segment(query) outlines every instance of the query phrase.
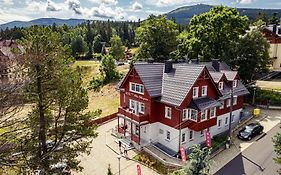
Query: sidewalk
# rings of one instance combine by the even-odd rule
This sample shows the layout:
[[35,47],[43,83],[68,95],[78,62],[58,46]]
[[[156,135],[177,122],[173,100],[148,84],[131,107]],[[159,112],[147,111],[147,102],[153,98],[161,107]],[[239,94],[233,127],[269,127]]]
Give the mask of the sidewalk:
[[[92,148],[89,155],[85,155],[80,156],[81,164],[84,168],[84,169],[81,173],[77,173],[73,172],[73,174],[86,175],[103,175],[107,174],[108,163],[109,164],[113,173],[114,174],[118,175],[118,169],[119,163],[117,157],[119,153],[119,147],[115,137],[111,135],[111,130],[117,123],[116,119],[112,121],[98,127],[97,132],[98,130],[98,137],[94,139],[91,145]],[[159,175],[156,172],[134,161],[122,157],[120,160],[120,165],[121,175],[130,175],[137,174],[137,165],[139,164],[141,167],[141,171],[143,175]],[[136,154],[135,150],[128,150],[128,157],[133,158]],[[109,147],[105,145],[108,143]],[[123,148],[121,151],[123,152]]]
[[[250,141],[242,141],[236,138],[235,137],[234,144],[230,148],[223,151],[212,159],[211,172],[211,174],[214,174],[220,169],[224,166],[230,161],[238,155],[238,154],[246,149],[255,142],[255,138]],[[265,134],[267,132],[280,123],[281,119],[281,114],[280,110],[268,110],[262,109],[262,113],[260,117],[256,118],[254,118],[250,121],[248,122],[259,122],[263,127],[264,125],[264,130]]]

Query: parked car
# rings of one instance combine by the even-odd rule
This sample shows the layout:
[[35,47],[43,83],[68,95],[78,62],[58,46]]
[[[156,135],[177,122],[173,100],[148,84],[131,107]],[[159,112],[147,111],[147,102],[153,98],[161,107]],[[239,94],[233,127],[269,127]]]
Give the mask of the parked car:
[[254,137],[262,133],[264,128],[263,126],[258,123],[251,123],[249,124],[244,127],[238,132],[237,137],[242,140],[250,140]]

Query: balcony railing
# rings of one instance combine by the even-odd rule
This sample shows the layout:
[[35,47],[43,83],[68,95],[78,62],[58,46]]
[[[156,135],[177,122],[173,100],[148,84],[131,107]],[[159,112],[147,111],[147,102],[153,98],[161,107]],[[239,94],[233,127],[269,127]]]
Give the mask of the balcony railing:
[[124,108],[120,107],[118,109],[118,113],[122,114],[135,121],[140,122],[148,121],[149,117],[148,115],[138,114],[133,113],[133,111],[128,108]]

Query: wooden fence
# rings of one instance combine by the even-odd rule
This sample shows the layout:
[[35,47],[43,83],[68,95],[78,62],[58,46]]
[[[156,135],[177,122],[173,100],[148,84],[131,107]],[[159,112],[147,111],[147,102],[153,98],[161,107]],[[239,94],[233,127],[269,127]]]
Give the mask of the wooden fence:
[[105,117],[99,118],[92,121],[91,124],[95,124],[100,125],[105,123],[111,120],[112,120],[117,117],[117,112],[112,114],[111,114]]

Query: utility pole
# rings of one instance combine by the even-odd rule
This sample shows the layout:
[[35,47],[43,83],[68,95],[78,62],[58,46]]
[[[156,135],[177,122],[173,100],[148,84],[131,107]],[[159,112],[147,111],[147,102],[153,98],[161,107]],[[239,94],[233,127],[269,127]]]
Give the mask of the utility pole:
[[229,139],[228,137],[229,144],[229,148],[231,144],[231,130],[232,118],[233,104],[233,85],[231,85],[231,91],[230,106],[230,110],[229,125]]
[[256,90],[256,86],[255,88],[254,86],[253,91],[254,89],[253,94],[252,105],[256,104],[255,103]]
[[120,160],[122,156],[119,154],[117,157],[119,162],[118,166],[119,170],[118,171],[118,175],[120,175],[121,171],[120,173]]

